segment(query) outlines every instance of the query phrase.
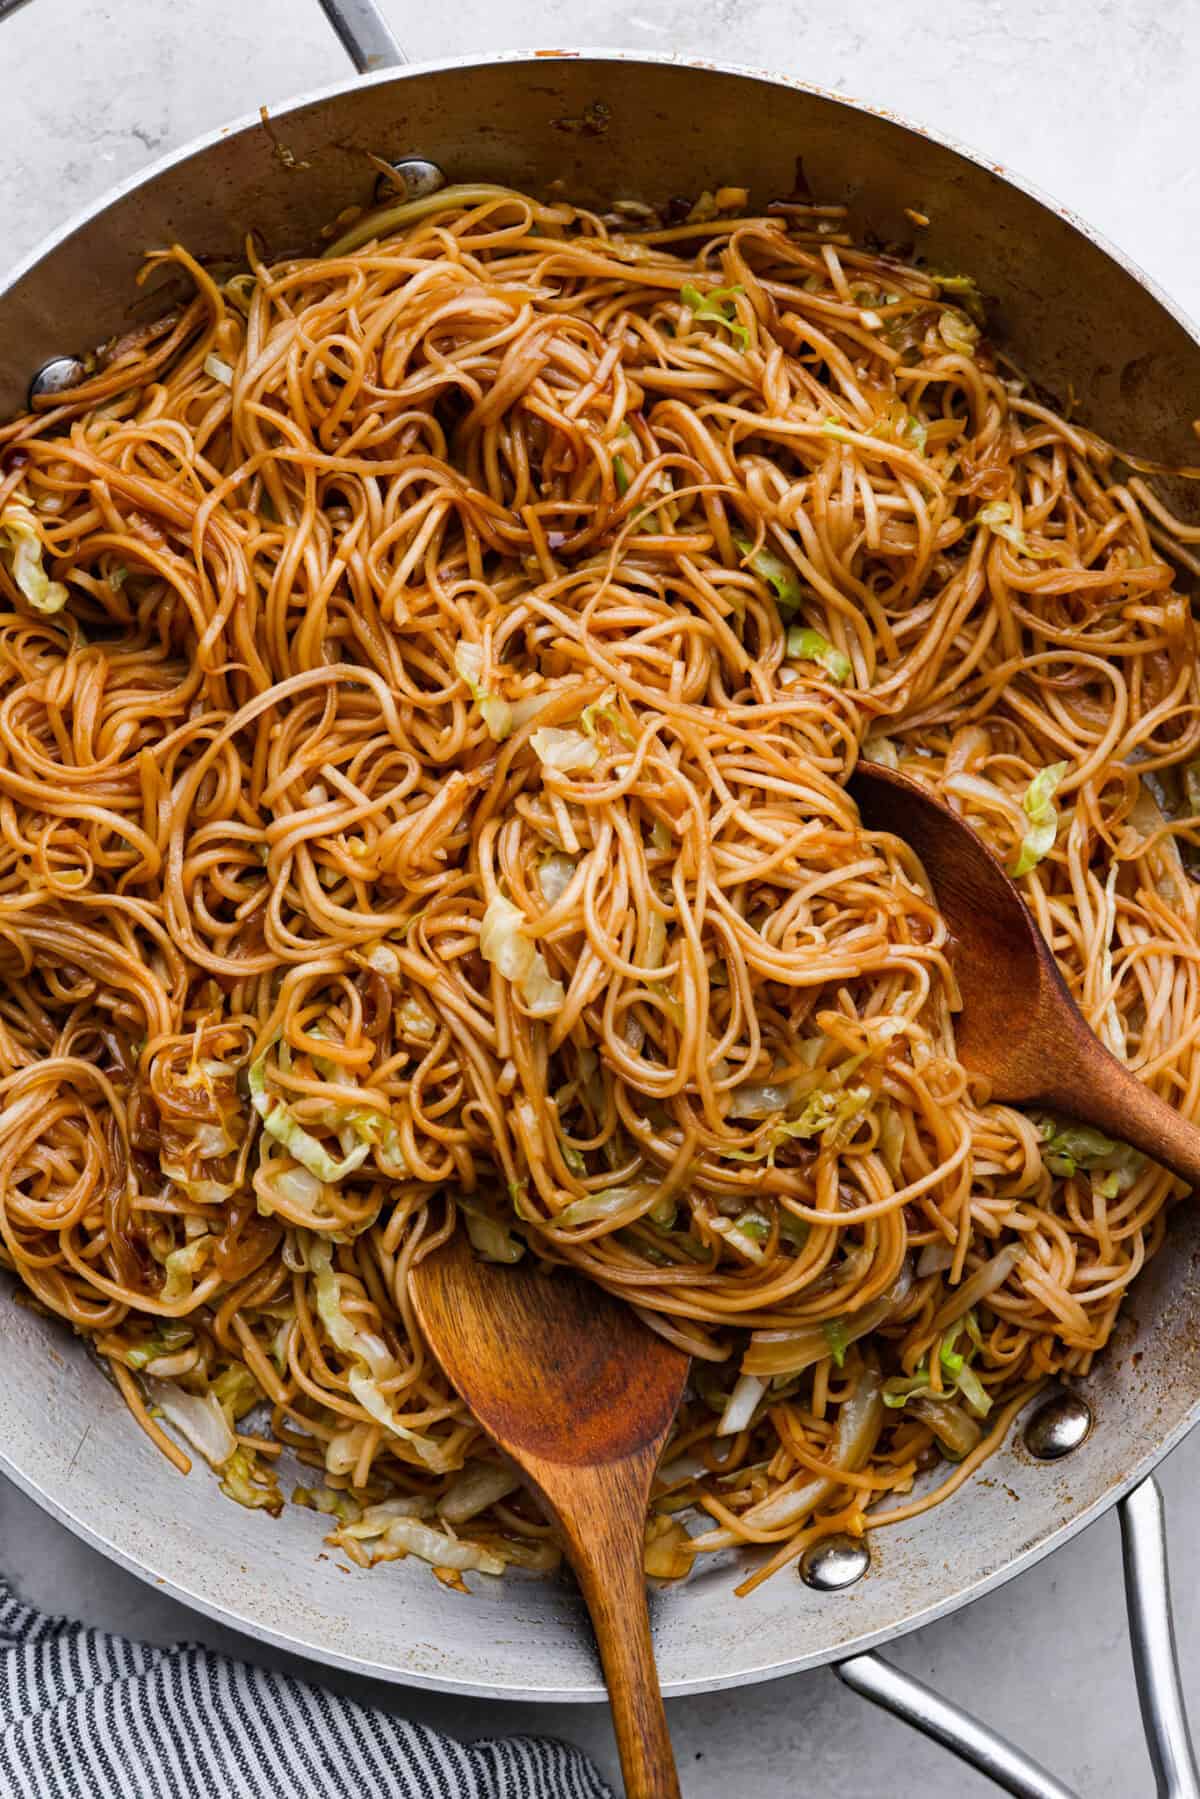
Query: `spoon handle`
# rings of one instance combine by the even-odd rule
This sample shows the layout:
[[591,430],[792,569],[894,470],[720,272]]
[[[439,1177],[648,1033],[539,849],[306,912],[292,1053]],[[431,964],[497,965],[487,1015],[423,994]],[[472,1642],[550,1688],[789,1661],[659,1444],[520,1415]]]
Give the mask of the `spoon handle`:
[[1145,1085],[1088,1033],[1086,1043],[1075,1041],[1075,1056],[1050,1053],[1044,1101],[1050,1108],[1095,1127],[1116,1140],[1127,1142],[1195,1188],[1200,1188],[1200,1131]]
[[654,1450],[624,1463],[537,1470],[537,1480],[563,1528],[571,1561],[592,1621],[609,1694],[614,1727],[628,1799],[680,1799],[680,1787],[653,1653],[643,1561],[646,1494],[656,1454]]

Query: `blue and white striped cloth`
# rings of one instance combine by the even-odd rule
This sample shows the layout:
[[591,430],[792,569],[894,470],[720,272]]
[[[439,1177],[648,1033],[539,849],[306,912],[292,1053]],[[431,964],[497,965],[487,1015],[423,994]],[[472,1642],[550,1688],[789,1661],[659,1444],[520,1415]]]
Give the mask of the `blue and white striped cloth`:
[[0,1579],[0,1792],[4,1799],[613,1799],[610,1790],[587,1759],[567,1744],[527,1737],[464,1744],[281,1674],[250,1666],[192,1644],[163,1648],[100,1632],[67,1619],[48,1617],[24,1605]]

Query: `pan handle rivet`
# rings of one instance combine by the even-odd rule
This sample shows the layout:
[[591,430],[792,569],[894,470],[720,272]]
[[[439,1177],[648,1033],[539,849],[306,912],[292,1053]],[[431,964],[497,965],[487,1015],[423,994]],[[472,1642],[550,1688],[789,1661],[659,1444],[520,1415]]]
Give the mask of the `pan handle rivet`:
[[[395,183],[382,173],[377,184],[376,199],[382,202],[399,197],[405,200],[415,200],[435,192],[446,185],[446,176],[437,164],[419,157],[402,158],[391,165],[396,177]],[[403,192],[397,196],[397,183]]]
[[810,1587],[819,1591],[837,1591],[852,1585],[866,1573],[870,1565],[870,1551],[864,1539],[838,1533],[809,1546],[802,1555],[799,1565],[800,1578]]
[[47,360],[32,377],[29,388],[29,399],[31,404],[37,398],[58,393],[76,385],[85,378],[86,370],[78,357],[67,355],[60,355]]
[[1090,1405],[1074,1391],[1061,1391],[1049,1397],[1037,1409],[1025,1427],[1023,1439],[1028,1452],[1036,1459],[1046,1461],[1059,1459],[1069,1454],[1081,1445],[1090,1433],[1093,1420]]

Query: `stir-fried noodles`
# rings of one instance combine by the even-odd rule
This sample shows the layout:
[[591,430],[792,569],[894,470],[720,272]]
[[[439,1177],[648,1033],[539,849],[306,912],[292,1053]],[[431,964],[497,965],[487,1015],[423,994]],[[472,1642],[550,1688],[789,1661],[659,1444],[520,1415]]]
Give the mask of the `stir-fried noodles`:
[[[748,1586],[825,1534],[907,1518],[959,1486],[1046,1377],[1085,1373],[1163,1229],[1172,1177],[1097,1133],[995,1104],[955,1060],[955,986],[944,927],[911,851],[863,828],[844,786],[860,754],[897,765],[952,799],[1013,868],[1093,1028],[1156,1092],[1191,1114],[1199,1103],[1197,642],[1177,572],[1198,570],[1191,532],[1111,448],[1046,405],[992,344],[972,285],[854,245],[837,209],[787,205],[753,217],[731,189],[670,225],[629,206],[605,216],[472,185],[365,216],[320,258],[249,264],[222,284],[177,248],[151,259],[188,275],[195,298],[99,357],[85,382],[0,432],[0,1219],[5,1257],[35,1301],[88,1337],[143,1427],[182,1470],[197,1450],[244,1505],[312,1504],[358,1562],[420,1554],[445,1577],[555,1562],[553,1534],[433,1365],[415,1329],[405,1283],[413,1261],[458,1227],[486,1257],[572,1263],[695,1357],[690,1393],[654,1493],[646,1567],[665,1576],[726,1545],[763,1545]],[[308,1486],[280,1489],[281,1449],[309,1465]]]

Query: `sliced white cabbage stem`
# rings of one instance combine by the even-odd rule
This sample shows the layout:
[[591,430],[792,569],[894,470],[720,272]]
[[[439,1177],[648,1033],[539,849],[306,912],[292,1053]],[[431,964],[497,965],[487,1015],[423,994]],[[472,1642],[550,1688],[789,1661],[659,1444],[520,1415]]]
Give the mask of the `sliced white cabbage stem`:
[[[404,1425],[396,1415],[380,1384],[398,1376],[402,1371],[381,1337],[354,1324],[344,1309],[338,1276],[333,1266],[331,1245],[324,1239],[309,1234],[306,1250],[308,1264],[316,1276],[317,1311],[331,1341],[352,1362],[346,1380],[353,1398],[385,1429],[402,1441],[410,1445],[422,1462],[434,1472],[446,1472],[446,1452],[432,1439]],[[336,1470],[326,1455],[330,1473],[349,1469]]]
[[956,1460],[960,1460],[972,1451],[982,1439],[982,1426],[951,1398],[942,1398],[930,1393],[919,1393],[908,1399],[907,1408],[929,1426],[944,1451]]
[[470,1241],[477,1254],[485,1260],[512,1265],[523,1257],[526,1247],[525,1242],[507,1227],[495,1220],[479,1208],[460,1201],[460,1208]]
[[583,772],[595,767],[600,758],[600,750],[594,739],[577,730],[543,726],[533,733],[530,742],[543,766],[564,773]]
[[735,1384],[717,1427],[717,1436],[727,1436],[736,1434],[748,1427],[767,1388],[766,1380],[744,1372]]
[[290,1107],[281,1099],[267,1092],[265,1055],[251,1066],[248,1079],[252,1105],[260,1117],[265,1131],[280,1143],[297,1162],[320,1180],[335,1185],[360,1167],[371,1153],[371,1144],[363,1141],[340,1159],[333,1158],[323,1144],[297,1122]]
[[670,1580],[682,1579],[690,1572],[695,1556],[695,1548],[680,1520],[653,1512],[646,1522],[643,1555],[644,1573],[651,1578]]
[[225,1410],[211,1389],[202,1394],[188,1392],[171,1381],[145,1377],[144,1386],[149,1401],[175,1429],[216,1469],[222,1469],[238,1449],[238,1444]]
[[511,1467],[482,1463],[465,1469],[437,1501],[437,1512],[451,1525],[463,1524],[518,1489],[520,1482]]
[[50,579],[43,564],[43,545],[35,514],[25,506],[17,503],[9,503],[0,514],[0,553],[17,588],[36,611],[50,614],[60,611],[68,600],[68,589],[64,584]]
[[480,952],[516,990],[529,1012],[538,1017],[551,1017],[560,1010],[565,998],[565,990],[560,982],[551,977],[544,957],[526,933],[527,921],[524,914],[512,901],[497,893],[488,903],[480,928]]
[[[828,1476],[795,1476],[792,1483],[741,1514],[739,1520],[755,1532],[782,1531],[799,1526],[837,1490],[837,1469],[857,1472],[866,1465],[880,1437],[886,1413],[881,1398],[882,1382],[877,1368],[865,1362],[853,1393],[840,1409]],[[731,1546],[742,1540],[736,1532],[722,1528],[690,1539],[695,1551],[708,1551]]]
[[362,1528],[382,1507],[371,1507],[357,1523],[344,1526],[330,1534],[328,1542],[345,1547],[361,1544],[370,1563],[399,1559],[411,1553],[437,1568],[460,1572],[474,1570],[493,1575],[503,1575],[505,1564],[500,1557],[479,1545],[458,1538],[422,1522],[415,1516],[399,1514],[391,1516],[379,1531]]
[[[827,1320],[789,1330],[767,1330],[754,1332],[741,1362],[744,1373],[768,1377],[798,1374],[831,1354],[831,1341],[826,1326],[832,1321]],[[869,1334],[893,1315],[906,1299],[912,1283],[912,1268],[906,1259],[897,1280],[883,1296],[856,1311],[842,1313],[838,1321],[843,1349]],[[968,1310],[969,1299],[962,1309]]]
[[493,739],[499,741],[507,737],[513,729],[513,709],[503,698],[488,689],[483,683],[484,665],[484,651],[481,645],[463,641],[456,648],[454,658],[455,669],[468,688],[479,707],[485,724]]
[[1024,1245],[1018,1242],[1009,1245],[993,1257],[952,1292],[935,1315],[929,1326],[931,1333],[940,1333],[974,1307],[983,1299],[1003,1286],[1011,1274],[1024,1258],[1027,1252]]

